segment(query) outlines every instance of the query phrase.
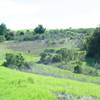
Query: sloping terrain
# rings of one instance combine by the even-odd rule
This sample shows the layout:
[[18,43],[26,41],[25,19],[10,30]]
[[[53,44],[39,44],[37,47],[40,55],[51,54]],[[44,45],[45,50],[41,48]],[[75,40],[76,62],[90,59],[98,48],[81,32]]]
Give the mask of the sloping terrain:
[[0,99],[3,100],[58,100],[68,100],[66,99],[63,98],[70,98],[69,100],[75,100],[76,97],[76,100],[82,100],[82,98],[87,98],[89,100],[100,100],[100,85],[93,84],[89,83],[84,83],[71,80],[67,79],[61,79],[50,77],[43,76],[32,74],[30,74],[13,70],[6,68],[5,68],[1,66],[0,69]]
[[[27,48],[28,45],[26,46],[21,50],[13,49],[15,47],[11,48],[10,46],[15,46],[11,44],[13,43],[1,43],[0,46],[0,69],[0,100],[100,100],[100,77],[96,77],[79,74],[72,73],[71,71],[66,70],[58,68],[54,66],[41,64],[40,64],[36,62],[40,59],[39,54],[41,50],[39,49],[42,47],[37,46],[37,47],[34,51],[34,47],[32,50],[32,53],[27,53],[28,49],[23,52],[24,48]],[[2,64],[5,60],[5,53],[7,53],[8,52],[14,53],[19,52],[21,52],[23,55],[26,61],[31,62],[32,64],[32,69],[31,73],[28,73],[17,71],[14,69],[5,68]],[[33,45],[29,46],[32,47],[32,46]],[[19,48],[18,45],[17,48]],[[8,47],[10,48],[7,48]],[[43,48],[42,49],[43,51]]]

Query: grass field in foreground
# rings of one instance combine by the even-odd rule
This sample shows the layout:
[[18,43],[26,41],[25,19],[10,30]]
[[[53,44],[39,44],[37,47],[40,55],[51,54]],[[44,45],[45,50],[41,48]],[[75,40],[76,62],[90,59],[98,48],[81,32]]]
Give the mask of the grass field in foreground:
[[97,98],[94,100],[100,100],[100,85],[93,84],[89,83],[83,83],[67,79],[61,79],[50,77],[43,76],[32,74],[21,72],[14,70],[10,70],[12,69],[5,68],[1,66],[0,69],[0,100],[57,100],[57,96],[56,93],[71,94],[75,96],[89,96]]

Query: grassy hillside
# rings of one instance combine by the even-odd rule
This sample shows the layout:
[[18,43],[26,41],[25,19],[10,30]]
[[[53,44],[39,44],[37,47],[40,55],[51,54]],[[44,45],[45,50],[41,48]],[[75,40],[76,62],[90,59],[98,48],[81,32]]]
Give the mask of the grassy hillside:
[[[15,53],[20,52],[24,56],[25,60],[31,63],[32,65],[32,69],[31,73],[27,73],[14,70],[6,68],[2,66],[0,66],[0,96],[0,100],[100,100],[100,77],[96,77],[85,75],[80,74],[76,74],[68,70],[61,69],[56,66],[56,64],[46,65],[40,63],[36,63],[38,62],[40,58],[39,54],[46,48],[52,48],[47,46],[42,43],[38,43],[37,41],[33,42],[17,42],[19,43],[11,42],[5,42],[0,44],[0,65],[5,61],[5,53],[11,52],[9,53]],[[59,44],[57,47],[57,45],[56,44],[55,49],[60,48],[66,46],[64,45],[60,46]],[[84,65],[84,66],[89,67],[85,62]],[[30,50],[30,53],[27,51]]]
[[1,66],[0,69],[0,99],[3,100],[58,100],[56,99],[61,100],[62,98],[64,95],[67,99],[70,95],[72,97],[70,98],[74,97],[74,99],[71,100],[73,100],[81,98],[87,98],[89,100],[88,98],[91,98],[91,100],[96,100],[100,100],[100,85],[93,84],[89,83],[83,83],[75,81],[74,81],[67,79],[59,79],[50,77],[46,77],[38,75],[33,74],[29,74],[22,72],[17,71],[5,68]]
[[[32,51],[33,52],[35,53],[29,53],[22,51],[24,50],[24,48],[22,45],[23,43],[24,42],[20,43],[19,44],[23,47],[21,47],[23,50],[20,51],[18,50],[19,51],[15,50],[17,49],[13,50],[9,48],[9,49],[6,47],[12,46],[14,45],[10,45],[14,43],[10,42],[12,43],[9,42],[7,43],[2,43],[1,42],[0,47],[2,47],[0,50],[0,65],[2,65],[2,63],[3,63],[5,59],[4,59],[5,57],[5,53],[9,52],[13,53],[18,52],[21,52],[25,58],[25,60],[32,63],[32,73],[38,74],[41,75],[51,76],[59,78],[69,79],[85,82],[89,82],[97,84],[100,84],[100,77],[94,77],[86,75],[78,74],[76,74],[70,71],[58,68],[54,65],[49,65],[39,64],[35,62],[39,61],[40,57],[39,54],[38,56],[33,48]],[[28,42],[26,43],[29,44],[30,47],[32,47],[32,43]],[[39,51],[37,50],[40,49],[40,48],[41,47],[37,46],[38,49],[35,50]],[[18,49],[18,45],[16,45],[16,49],[17,47]],[[84,66],[88,67],[86,64]],[[43,47],[42,50],[43,52]],[[27,51],[26,49],[25,51]]]

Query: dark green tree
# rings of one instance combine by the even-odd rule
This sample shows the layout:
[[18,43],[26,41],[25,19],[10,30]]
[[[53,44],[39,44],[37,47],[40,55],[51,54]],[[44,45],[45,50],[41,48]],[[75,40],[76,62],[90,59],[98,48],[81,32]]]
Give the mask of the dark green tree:
[[35,33],[40,34],[44,33],[46,29],[46,27],[45,29],[42,25],[38,25],[34,30]]
[[7,28],[5,24],[3,22],[0,26],[0,35],[6,35],[7,33]]
[[87,56],[90,57],[100,57],[100,26],[96,28],[94,32],[94,33],[90,39],[89,44],[88,42],[88,47]]
[[22,36],[26,33],[23,32],[18,33],[21,35],[19,36]]

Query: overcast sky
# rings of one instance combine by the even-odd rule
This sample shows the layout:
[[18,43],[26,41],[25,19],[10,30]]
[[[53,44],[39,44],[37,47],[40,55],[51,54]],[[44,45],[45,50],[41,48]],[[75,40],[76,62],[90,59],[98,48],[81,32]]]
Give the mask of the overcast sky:
[[43,24],[45,27],[50,28],[66,28],[71,27],[75,28],[84,27],[96,27],[99,23],[100,25],[100,0],[0,0],[0,23],[4,22],[6,24],[8,28],[14,29],[18,29],[33,28],[39,24]]

